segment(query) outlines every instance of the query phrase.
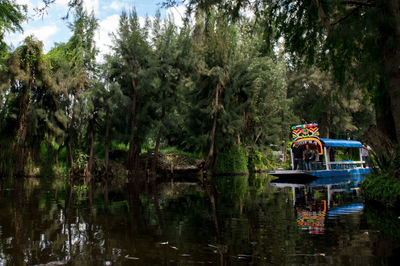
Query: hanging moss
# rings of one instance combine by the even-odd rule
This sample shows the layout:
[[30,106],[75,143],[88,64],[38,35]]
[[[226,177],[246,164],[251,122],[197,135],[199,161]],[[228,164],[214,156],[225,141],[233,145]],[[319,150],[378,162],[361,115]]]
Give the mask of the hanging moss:
[[226,152],[222,152],[218,154],[215,170],[215,174],[223,174],[244,173],[248,173],[249,171],[247,166],[248,162],[248,158],[246,152],[244,148],[240,146],[235,146]]

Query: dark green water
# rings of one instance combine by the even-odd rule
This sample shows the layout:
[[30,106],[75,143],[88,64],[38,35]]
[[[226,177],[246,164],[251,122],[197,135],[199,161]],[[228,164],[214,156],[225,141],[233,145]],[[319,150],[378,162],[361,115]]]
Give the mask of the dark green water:
[[303,265],[394,265],[400,256],[400,215],[364,204],[356,184],[339,184],[327,186],[298,185],[279,183],[270,184],[270,177],[262,175],[247,177],[219,177],[206,186],[194,183],[183,183],[147,184],[139,188],[129,184],[88,187],[70,187],[32,179],[12,184],[2,181],[0,189],[0,265]]

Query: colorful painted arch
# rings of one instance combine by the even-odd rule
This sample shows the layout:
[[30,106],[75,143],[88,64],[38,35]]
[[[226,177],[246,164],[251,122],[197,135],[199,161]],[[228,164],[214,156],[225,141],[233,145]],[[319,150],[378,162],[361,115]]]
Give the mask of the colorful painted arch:
[[319,155],[323,155],[323,144],[319,138],[317,137],[310,137],[306,138],[302,138],[296,141],[301,145],[305,145],[309,144],[314,145],[317,147],[317,151]]

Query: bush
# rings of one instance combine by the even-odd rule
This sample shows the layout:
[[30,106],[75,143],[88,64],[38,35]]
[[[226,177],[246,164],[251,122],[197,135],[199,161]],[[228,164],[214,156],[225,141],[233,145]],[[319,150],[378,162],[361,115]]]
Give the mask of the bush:
[[272,154],[265,152],[264,153],[260,151],[251,150],[249,151],[248,160],[248,168],[250,172],[254,172],[259,171],[275,168],[275,166],[273,162]]
[[380,203],[386,206],[391,207],[400,207],[400,181],[399,179],[387,176],[383,176],[379,177],[373,174],[367,176],[361,186],[364,195],[367,200],[372,200]]
[[248,162],[248,158],[246,152],[244,148],[240,146],[235,146],[226,152],[218,153],[215,171],[216,174],[220,174],[241,173],[248,173],[249,171],[247,166]]

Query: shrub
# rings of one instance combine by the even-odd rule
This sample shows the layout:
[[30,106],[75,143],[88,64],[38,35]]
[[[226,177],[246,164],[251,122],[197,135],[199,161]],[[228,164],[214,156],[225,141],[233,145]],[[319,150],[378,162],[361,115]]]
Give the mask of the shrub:
[[389,176],[381,176],[379,177],[373,174],[368,175],[361,186],[364,195],[367,200],[372,200],[380,203],[386,206],[391,207],[400,207],[400,180]]
[[218,153],[216,165],[215,169],[215,173],[219,174],[238,173],[248,173],[248,169],[247,164],[248,164],[248,160],[245,149],[240,146],[234,146],[226,152]]

